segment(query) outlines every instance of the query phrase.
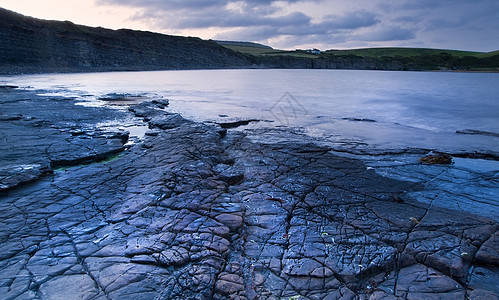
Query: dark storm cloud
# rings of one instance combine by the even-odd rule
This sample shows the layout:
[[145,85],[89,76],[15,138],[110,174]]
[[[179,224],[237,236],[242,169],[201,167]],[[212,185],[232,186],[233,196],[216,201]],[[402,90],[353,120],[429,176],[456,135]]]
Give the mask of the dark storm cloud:
[[[394,24],[412,29],[415,34],[415,38],[429,47],[434,47],[486,51],[490,51],[499,49],[499,1],[495,0],[441,0],[437,1],[433,0],[421,0],[417,1],[408,1],[392,2],[386,5],[380,5],[387,13],[384,20],[388,20]],[[396,16],[388,19],[388,14]]]
[[303,15],[299,18],[294,17],[286,18],[292,22],[283,23],[279,26],[275,26],[275,22],[268,23],[262,22],[255,26],[245,27],[227,32],[221,33],[214,37],[217,39],[232,39],[255,40],[257,41],[270,39],[279,36],[286,36],[289,41],[296,40],[290,37],[299,37],[302,42],[312,43],[322,39],[323,40],[333,35],[336,35],[345,30],[350,30],[373,26],[379,22],[375,15],[364,11],[356,11],[341,15],[329,15],[318,22],[312,22],[312,19]]
[[[286,0],[282,1],[270,0],[242,1],[219,0],[95,0],[101,4],[127,6],[139,9],[133,19],[144,20],[165,32],[211,28],[218,33],[208,38],[246,40],[268,43],[279,39],[279,46],[291,48],[301,45],[316,45],[328,48],[344,45],[349,47],[357,45],[370,46],[408,46],[413,45],[431,47],[454,48],[477,50],[489,50],[499,49],[499,0],[401,0],[388,2],[383,0]],[[313,10],[301,11],[295,7],[303,7],[310,4],[321,10],[312,14]]]
[[330,15],[318,24],[312,22],[312,18],[301,12],[282,13],[279,8],[272,6],[275,2],[288,3],[300,2],[299,0],[277,1],[273,0],[241,1],[220,0],[216,1],[186,1],[130,0],[121,1],[113,0],[100,0],[100,3],[112,3],[143,8],[144,12],[137,14],[136,18],[152,19],[163,28],[190,29],[213,27],[218,27],[222,28],[229,27],[272,26],[305,26],[318,29],[326,27],[353,28],[362,27],[375,22],[375,15],[364,11],[358,12],[350,12],[344,16]]
[[[170,26],[176,26],[176,28],[203,28],[207,26],[220,27],[224,27],[264,25],[281,25],[283,21],[286,22],[294,21],[300,23],[306,22],[310,23],[310,17],[300,12],[295,12],[282,16],[274,16],[273,13],[279,13],[281,9],[271,6],[276,3],[285,3],[290,4],[304,1],[298,0],[288,0],[284,1],[270,0],[242,1],[220,0],[211,1],[205,0],[168,1],[156,0],[97,0],[101,4],[107,4],[122,5],[141,8],[145,11],[136,17],[149,18],[155,18],[159,19],[166,16],[176,16],[176,18],[165,20],[165,23],[169,21]],[[361,27],[368,23],[372,23],[375,19],[375,15],[365,11],[354,11],[342,16],[333,15],[326,19],[337,18],[337,20],[329,21],[328,25],[349,28]],[[323,2],[320,0],[308,0],[307,2]],[[237,9],[232,9],[229,5],[235,5]],[[358,27],[355,23],[359,23]]]
[[[244,1],[231,1],[227,0],[209,1],[170,1],[148,0],[127,0],[123,1],[111,0],[99,0],[99,3],[107,4],[126,5],[141,8],[141,12],[137,13],[134,18],[147,20],[159,27],[165,29],[173,29],[180,30],[185,29],[224,28],[241,28],[268,26],[280,27],[291,26],[309,26],[311,23],[311,17],[299,12],[293,12],[282,14],[277,7],[271,5],[278,1],[272,0]],[[296,0],[291,0],[286,3],[298,2]]]

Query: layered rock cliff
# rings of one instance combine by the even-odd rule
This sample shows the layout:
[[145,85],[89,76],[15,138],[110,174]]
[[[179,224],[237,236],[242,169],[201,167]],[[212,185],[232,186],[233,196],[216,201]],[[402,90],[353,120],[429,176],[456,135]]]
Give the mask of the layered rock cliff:
[[149,32],[129,30],[125,29],[114,30],[77,25],[67,21],[47,21],[28,17],[0,8],[0,74],[16,73],[80,71],[135,70],[196,69],[229,68],[248,66],[250,62],[246,57],[239,53],[223,47],[212,41],[208,41],[197,38],[173,36]]

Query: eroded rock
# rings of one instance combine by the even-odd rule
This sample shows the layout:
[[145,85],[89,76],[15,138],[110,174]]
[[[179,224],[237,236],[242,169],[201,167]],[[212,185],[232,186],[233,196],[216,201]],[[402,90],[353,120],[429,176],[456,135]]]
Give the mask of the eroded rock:
[[[497,223],[491,219],[460,213],[415,201],[405,193],[422,189],[422,185],[383,177],[370,170],[360,161],[334,155],[328,149],[311,144],[282,143],[268,144],[252,142],[243,133],[228,131],[224,136],[216,126],[192,122],[158,108],[155,103],[141,103],[131,110],[148,121],[156,134],[145,137],[146,148],[136,145],[116,159],[103,164],[93,164],[58,172],[53,176],[43,178],[31,185],[1,193],[0,291],[8,299],[64,298],[72,296],[93,299],[339,299],[464,299],[471,297],[497,296],[497,286],[490,280],[482,284],[481,278],[497,276]],[[393,201],[396,194],[404,201]]]

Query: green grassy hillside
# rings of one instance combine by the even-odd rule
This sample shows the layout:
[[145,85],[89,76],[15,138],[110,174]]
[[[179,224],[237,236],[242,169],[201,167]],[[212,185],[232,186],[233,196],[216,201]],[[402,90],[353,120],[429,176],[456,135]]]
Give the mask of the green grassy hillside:
[[496,50],[498,51],[494,51],[485,53],[480,53],[475,56],[479,57],[490,57],[499,55],[499,50]]
[[369,48],[346,50],[329,50],[325,52],[326,54],[345,55],[355,55],[365,57],[409,57],[425,55],[438,55],[444,53],[452,55],[457,57],[474,56],[481,55],[485,53],[479,52],[466,51],[454,50],[436,49],[422,48],[393,48]]
[[261,47],[261,44],[251,43],[245,43],[239,42],[236,44],[232,42],[226,42],[216,41],[222,46],[232,50],[238,52],[249,55],[264,56],[271,56],[282,55],[295,57],[310,58],[316,58],[320,55],[312,54],[308,53],[304,51],[291,51],[274,49],[268,46]]
[[321,58],[333,60],[337,59],[364,60],[373,61],[377,63],[394,64],[399,65],[400,70],[434,70],[479,71],[491,71],[495,72],[499,71],[499,51],[489,52],[480,52],[440,49],[416,48],[366,48],[364,49],[340,50],[329,50],[322,53]]
[[341,66],[366,66],[366,68],[405,70],[454,70],[477,71],[499,71],[499,51],[488,52],[483,52],[441,49],[417,48],[402,48],[398,47],[384,48],[369,48],[342,50],[330,50],[324,51],[319,54],[313,54],[303,50],[288,51],[275,49],[257,44],[248,43],[226,44],[221,43],[221,45],[234,51],[249,55],[254,56],[260,59],[268,59],[280,57],[297,58],[306,58],[322,62],[340,63]]

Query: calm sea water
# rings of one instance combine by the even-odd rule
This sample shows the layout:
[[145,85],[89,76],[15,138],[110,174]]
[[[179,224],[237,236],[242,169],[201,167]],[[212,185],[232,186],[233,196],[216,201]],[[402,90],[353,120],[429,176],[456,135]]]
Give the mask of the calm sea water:
[[0,82],[38,89],[45,89],[57,94],[81,98],[86,105],[104,105],[96,98],[109,93],[121,93],[155,95],[170,99],[170,110],[181,113],[186,117],[201,121],[228,121],[240,118],[258,119],[268,121],[256,123],[252,127],[292,127],[326,142],[351,141],[355,143],[365,143],[377,148],[419,147],[444,151],[499,151],[499,137],[492,135],[462,135],[455,132],[470,129],[499,134],[499,74],[479,73],[403,72],[336,70],[200,70],[192,71],[123,72],[101,73],[25,75],[0,77]]

